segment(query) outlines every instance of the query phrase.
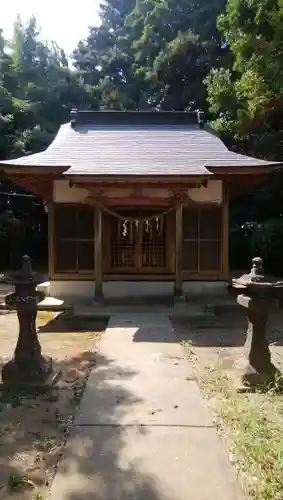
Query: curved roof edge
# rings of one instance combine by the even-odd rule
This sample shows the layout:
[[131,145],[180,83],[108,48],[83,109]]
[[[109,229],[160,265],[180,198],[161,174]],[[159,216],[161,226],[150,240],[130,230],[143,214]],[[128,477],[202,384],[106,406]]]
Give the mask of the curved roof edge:
[[254,158],[230,151],[223,142],[215,130],[202,122],[197,122],[195,113],[193,119],[190,113],[172,112],[157,113],[143,112],[108,112],[84,112],[85,123],[66,123],[62,125],[54,139],[47,149],[41,152],[9,160],[0,161],[0,170],[33,169],[42,174],[51,170],[70,176],[74,175],[99,176],[179,176],[191,176],[212,175],[216,173],[227,174],[249,172],[259,169],[268,171],[282,167],[282,163]]

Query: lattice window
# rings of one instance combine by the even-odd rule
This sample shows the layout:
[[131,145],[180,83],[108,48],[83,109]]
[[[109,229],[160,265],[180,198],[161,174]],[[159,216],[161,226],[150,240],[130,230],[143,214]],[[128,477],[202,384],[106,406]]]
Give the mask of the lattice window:
[[58,273],[92,273],[94,270],[94,209],[86,205],[74,205],[56,204],[54,207],[54,270]]
[[135,246],[137,238],[137,226],[134,221],[130,221],[126,219],[122,221],[117,219],[115,220],[116,228],[116,232],[114,229],[114,237],[112,240],[111,263],[112,267],[127,268],[131,268],[135,266]]
[[165,229],[164,218],[160,217],[147,221],[143,221],[141,225],[142,249],[142,266],[148,268],[165,268],[166,264],[166,251],[165,236],[166,238]]
[[[166,267],[166,251],[165,228],[165,221],[163,217],[149,218],[153,211],[139,211],[129,208],[126,210],[120,211],[120,215],[125,214],[125,220],[120,220],[112,217],[110,222],[111,226],[111,266],[113,269],[117,268],[126,270],[163,269]],[[138,220],[142,217],[145,217],[148,212],[149,220]],[[136,216],[136,220],[131,219]]]
[[222,239],[222,209],[218,206],[200,206],[198,207],[185,207],[183,215],[183,269],[193,273],[210,272],[208,271],[220,272],[222,267],[221,257]]

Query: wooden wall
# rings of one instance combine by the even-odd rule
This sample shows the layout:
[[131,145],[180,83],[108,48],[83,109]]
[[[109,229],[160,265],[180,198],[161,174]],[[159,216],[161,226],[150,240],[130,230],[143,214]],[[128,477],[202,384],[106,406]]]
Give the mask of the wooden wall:
[[[182,268],[183,280],[211,280],[224,279],[228,274],[228,204],[226,199],[221,205],[211,204],[192,204],[183,208],[183,223]],[[81,204],[58,204],[54,203],[49,205],[49,243],[50,277],[58,279],[95,279],[94,263],[95,241],[94,220],[95,208]],[[148,269],[140,272],[134,269],[121,272],[109,270],[109,256],[111,241],[111,233],[109,227],[109,215],[103,214],[103,265],[104,279],[109,280],[121,279],[126,275],[128,279],[174,279],[175,271],[175,212],[171,212],[166,218],[166,238],[167,268],[160,272]]]

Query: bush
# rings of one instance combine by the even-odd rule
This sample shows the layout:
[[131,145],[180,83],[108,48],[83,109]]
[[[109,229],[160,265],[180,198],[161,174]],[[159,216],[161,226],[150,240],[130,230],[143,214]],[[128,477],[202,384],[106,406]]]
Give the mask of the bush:
[[257,227],[255,223],[247,223],[240,226],[234,227],[230,232],[230,241],[229,245],[230,251],[230,270],[247,270],[251,268],[251,260],[253,256],[251,248],[251,242],[255,231]]
[[251,249],[253,256],[261,256],[264,260],[264,266],[265,270],[275,275],[279,276],[279,275],[283,276],[283,218],[277,218],[268,220],[258,225],[256,229],[252,234],[251,243]]

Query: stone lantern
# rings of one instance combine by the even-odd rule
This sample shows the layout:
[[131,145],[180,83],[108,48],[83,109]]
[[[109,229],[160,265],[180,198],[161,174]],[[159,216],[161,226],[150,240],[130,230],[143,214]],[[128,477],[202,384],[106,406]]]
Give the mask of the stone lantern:
[[278,371],[271,361],[271,357],[266,332],[267,321],[272,308],[276,307],[278,301],[283,295],[283,282],[278,281],[274,278],[264,274],[262,258],[257,257],[252,260],[252,268],[249,274],[242,275],[240,278],[233,279],[229,289],[237,295],[237,303],[245,308],[248,325],[247,335],[244,348],[245,352],[244,358],[239,361],[237,365],[241,372],[241,377],[244,384],[253,385],[267,384],[274,381]]
[[44,385],[47,381],[52,372],[52,363],[51,359],[45,359],[41,353],[41,347],[38,338],[36,328],[37,305],[43,298],[44,294],[36,290],[37,285],[44,281],[44,277],[41,275],[32,271],[31,262],[30,257],[26,255],[22,257],[22,266],[20,270],[9,274],[1,279],[2,282],[13,285],[15,289],[14,293],[8,295],[5,300],[6,305],[16,309],[19,323],[19,335],[13,359],[4,365],[2,371],[2,381],[4,385],[11,386],[19,386],[32,385],[30,386]]

